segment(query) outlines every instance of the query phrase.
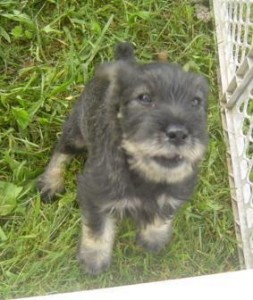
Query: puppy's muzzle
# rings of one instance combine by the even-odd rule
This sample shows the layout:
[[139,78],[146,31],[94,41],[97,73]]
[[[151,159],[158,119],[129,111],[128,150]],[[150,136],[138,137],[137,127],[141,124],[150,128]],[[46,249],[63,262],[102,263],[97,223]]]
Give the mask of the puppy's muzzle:
[[187,141],[189,137],[189,132],[187,128],[185,126],[181,125],[171,125],[167,127],[166,131],[166,135],[169,143],[175,146],[179,146],[184,145]]

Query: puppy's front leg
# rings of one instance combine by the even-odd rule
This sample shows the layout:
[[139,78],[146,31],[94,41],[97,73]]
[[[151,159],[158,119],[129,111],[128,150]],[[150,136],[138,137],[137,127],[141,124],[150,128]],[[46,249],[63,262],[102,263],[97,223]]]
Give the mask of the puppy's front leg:
[[139,227],[140,227],[137,239],[138,244],[149,251],[154,252],[159,252],[169,241],[172,235],[172,219],[164,219],[158,216],[155,216],[153,220],[150,222],[142,222]]
[[96,275],[104,271],[110,266],[115,232],[115,221],[112,216],[105,214],[95,214],[91,212],[88,212],[82,222],[82,234],[79,249],[78,258],[80,262],[84,267],[89,274]]

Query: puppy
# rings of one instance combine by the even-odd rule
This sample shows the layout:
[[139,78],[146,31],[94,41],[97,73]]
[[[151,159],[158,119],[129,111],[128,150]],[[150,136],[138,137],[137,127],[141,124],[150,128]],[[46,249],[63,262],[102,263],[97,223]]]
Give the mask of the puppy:
[[195,186],[198,166],[203,157],[208,142],[207,127],[207,106],[208,84],[202,76],[183,71],[181,67],[164,62],[155,62],[148,64],[140,64],[135,61],[132,44],[122,43],[116,46],[115,62],[104,64],[98,68],[93,79],[89,82],[63,128],[63,133],[52,157],[45,171],[38,180],[38,187],[42,197],[47,202],[64,189],[63,169],[74,155],[88,150],[88,158],[85,164],[85,170],[78,178],[77,196],[82,216],[82,232],[78,256],[81,263],[90,274],[98,274],[110,266],[117,216],[130,215],[135,221],[138,229],[137,240],[140,245],[150,251],[160,251],[171,238],[173,217],[179,208],[190,198]]

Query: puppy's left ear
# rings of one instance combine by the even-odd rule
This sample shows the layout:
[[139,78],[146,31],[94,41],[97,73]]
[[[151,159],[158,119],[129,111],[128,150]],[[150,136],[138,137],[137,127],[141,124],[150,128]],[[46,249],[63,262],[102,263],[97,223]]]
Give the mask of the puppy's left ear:
[[120,88],[119,89],[118,75],[119,71],[121,68],[121,63],[106,63],[101,65],[97,68],[97,69],[95,73],[95,77],[105,89],[105,101],[108,102],[117,102],[117,96],[119,92]]
[[111,98],[112,95],[114,95],[114,100],[118,97],[115,97],[117,94],[119,95],[126,83],[133,80],[134,70],[134,64],[130,64],[127,62],[122,60],[116,62],[110,63],[106,63],[100,66],[95,73],[95,78],[96,78],[103,81],[108,83],[107,92],[108,97]]
[[119,62],[107,63],[102,65],[96,70],[95,77],[105,89],[103,95],[104,100],[103,100],[106,104],[106,108],[111,120],[115,118],[120,110],[120,97],[122,89],[122,74],[123,70],[127,69],[127,64],[123,61],[117,61]]
[[116,80],[118,71],[118,64],[116,63],[105,63],[97,67],[97,68],[95,72],[95,78],[106,81],[111,82],[115,80]]
[[209,85],[207,80],[204,76],[200,75],[197,75],[194,81],[194,85],[198,93],[200,93],[202,94],[198,96],[202,96],[201,97],[206,99],[208,97],[209,89]]

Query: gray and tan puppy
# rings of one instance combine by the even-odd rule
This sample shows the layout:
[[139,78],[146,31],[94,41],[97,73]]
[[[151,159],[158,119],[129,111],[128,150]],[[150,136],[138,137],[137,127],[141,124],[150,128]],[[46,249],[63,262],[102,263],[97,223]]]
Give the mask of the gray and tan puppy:
[[64,126],[63,133],[50,162],[45,171],[39,178],[38,187],[44,200],[49,200],[64,189],[63,175],[65,166],[75,154],[88,150],[88,156],[83,174],[78,177],[78,199],[82,216],[82,232],[78,258],[90,274],[98,274],[110,265],[115,231],[115,220],[117,216],[128,215],[134,219],[138,228],[137,240],[141,246],[151,251],[160,251],[170,239],[172,230],[171,226],[173,217],[177,211],[191,196],[195,185],[198,165],[203,157],[208,142],[207,129],[207,102],[208,86],[206,81],[202,76],[183,71],[179,66],[163,62],[156,62],[148,64],[139,64],[135,61],[132,45],[128,43],[121,43],[116,48],[115,62],[104,64],[98,68],[94,77],[87,85]]

